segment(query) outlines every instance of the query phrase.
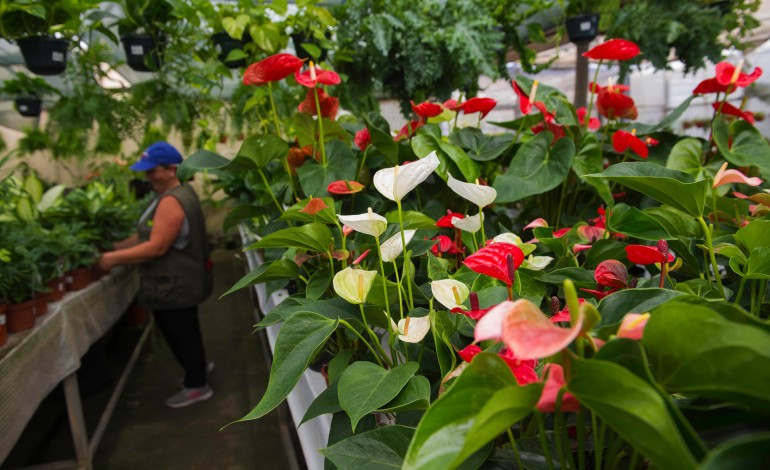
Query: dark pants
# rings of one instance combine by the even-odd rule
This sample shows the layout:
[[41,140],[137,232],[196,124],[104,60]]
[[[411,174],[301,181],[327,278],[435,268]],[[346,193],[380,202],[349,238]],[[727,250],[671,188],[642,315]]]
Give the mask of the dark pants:
[[184,387],[189,388],[203,387],[206,383],[206,372],[207,364],[198,317],[198,311],[197,306],[178,309],[164,310],[154,310],[154,314],[156,323],[165,338],[177,360],[185,370]]

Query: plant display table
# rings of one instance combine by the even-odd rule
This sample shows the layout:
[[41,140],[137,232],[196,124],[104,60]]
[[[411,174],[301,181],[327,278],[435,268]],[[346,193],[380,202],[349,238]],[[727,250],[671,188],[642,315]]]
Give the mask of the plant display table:
[[[69,417],[79,468],[90,468],[90,457],[93,453],[94,442],[90,446],[85,428],[75,372],[79,369],[81,358],[93,343],[105,334],[116,322],[126,310],[138,291],[138,275],[135,269],[117,268],[110,274],[81,291],[70,293],[59,302],[51,304],[47,314],[37,318],[37,324],[33,329],[9,336],[7,345],[0,349],[0,426],[3,430],[0,440],[0,462],[6,458],[40,403],[59,383],[63,382]],[[106,423],[100,423],[91,441],[97,441]],[[107,414],[112,410],[108,404]]]

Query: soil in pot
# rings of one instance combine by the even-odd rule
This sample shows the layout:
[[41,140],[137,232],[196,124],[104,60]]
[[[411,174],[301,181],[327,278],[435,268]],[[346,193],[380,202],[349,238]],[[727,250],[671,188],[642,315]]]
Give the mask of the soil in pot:
[[38,75],[54,75],[62,73],[66,68],[68,41],[51,37],[44,36],[42,37],[30,37],[19,39],[18,44],[26,65],[29,70]]
[[75,291],[83,289],[92,283],[92,270],[89,268],[79,268],[69,272],[66,276],[67,291]]
[[35,302],[34,300],[30,300],[17,304],[11,304],[7,306],[6,319],[7,331],[11,333],[15,333],[30,329],[35,326],[35,316],[34,312]]
[[48,312],[48,302],[42,293],[37,292],[39,293],[35,293],[34,299],[35,303],[35,316],[42,316]]
[[61,300],[64,296],[66,292],[65,282],[65,278],[62,276],[51,280],[46,283],[46,287],[51,291],[38,294],[45,298],[47,302],[55,302]]
[[6,344],[7,340],[6,314],[7,304],[0,304],[0,348]]

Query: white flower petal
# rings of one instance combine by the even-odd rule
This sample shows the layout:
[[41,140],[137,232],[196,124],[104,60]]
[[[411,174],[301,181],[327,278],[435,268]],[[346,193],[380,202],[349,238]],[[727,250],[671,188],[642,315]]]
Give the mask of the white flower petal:
[[547,256],[533,256],[531,255],[523,262],[522,267],[533,270],[541,270],[545,268],[554,258]]
[[452,217],[451,222],[453,226],[461,230],[472,233],[475,233],[479,231],[481,227],[481,218],[482,212],[473,216],[467,216],[463,218]]
[[376,172],[373,178],[373,182],[377,190],[385,197],[394,201],[400,201],[413,189],[427,178],[438,166],[440,163],[435,151],[425,157],[417,161],[405,165],[382,169]]
[[422,340],[430,330],[430,319],[428,315],[423,317],[408,317],[399,321],[398,326],[399,333],[398,337],[402,342],[416,343]]
[[[399,232],[381,244],[382,260],[384,262],[390,262],[399,256],[403,250],[401,235]],[[416,230],[404,230],[404,238],[407,245],[408,245],[416,232]]]
[[337,215],[340,221],[355,231],[367,234],[378,238],[387,228],[387,219],[384,217],[372,212],[353,215]]
[[474,183],[467,183],[456,179],[449,173],[447,183],[450,189],[465,199],[481,207],[484,207],[492,203],[496,199],[497,193],[495,189],[489,186],[485,186]]
[[348,302],[354,304],[361,304],[365,301],[372,286],[374,278],[377,276],[377,271],[370,271],[348,267],[336,273],[333,279],[333,286],[334,290],[337,294]]
[[468,297],[470,292],[467,285],[459,281],[451,279],[444,279],[431,282],[431,291],[436,301],[449,310],[458,307],[464,308],[462,304]]
[[499,242],[510,243],[518,246],[524,243],[521,238],[514,234],[509,232],[505,232],[507,233],[502,233],[494,237],[493,240],[495,242]]

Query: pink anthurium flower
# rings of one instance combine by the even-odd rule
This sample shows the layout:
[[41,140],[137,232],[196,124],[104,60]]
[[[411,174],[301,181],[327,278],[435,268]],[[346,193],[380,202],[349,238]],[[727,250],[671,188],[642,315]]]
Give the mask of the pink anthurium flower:
[[719,102],[717,103],[713,103],[712,106],[715,110],[720,112],[723,114],[737,117],[746,121],[754,125],[755,120],[754,116],[751,112],[742,110],[738,108],[727,102]]
[[344,195],[353,194],[361,191],[366,188],[364,185],[358,182],[351,180],[338,180],[331,183],[327,186],[327,191],[331,194],[340,195]]
[[501,242],[491,244],[481,248],[473,254],[467,257],[463,263],[474,272],[487,275],[503,281],[510,287],[513,283],[512,273],[509,272],[507,258],[509,254],[513,257],[513,268],[516,269],[524,262],[524,255],[521,249],[515,245],[508,243]]
[[[536,406],[541,413],[550,413],[556,411],[556,405],[558,396],[561,390],[566,384],[563,368],[560,364],[551,363],[546,365],[543,371],[545,382],[542,394]],[[577,399],[570,393],[564,392],[562,396],[560,410],[563,412],[574,412],[579,410],[580,405]]]
[[613,288],[626,288],[627,286],[628,272],[626,266],[618,260],[610,259],[598,264],[594,271],[594,278],[598,285]]
[[295,73],[295,79],[298,84],[310,88],[315,88],[318,84],[327,85],[335,85],[339,84],[341,80],[339,75],[332,71],[323,70],[318,67],[311,61],[307,70],[300,73],[299,68]]
[[546,220],[542,218],[537,218],[525,226],[522,230],[525,230],[530,228],[543,227],[547,227],[549,226]]
[[603,227],[587,225],[581,225],[576,228],[578,235],[586,240],[591,243],[595,242],[603,237],[606,230]]
[[620,61],[633,59],[640,53],[640,49],[638,45],[631,41],[623,39],[611,39],[596,46],[581,55],[584,57],[596,60],[618,60]]
[[[538,361],[530,360],[518,360],[508,349],[504,349],[497,355],[504,360],[520,385],[524,385],[538,381],[538,378],[535,369]],[[475,356],[483,351],[480,347],[472,344],[457,352],[464,361],[470,363]]]
[[727,184],[736,183],[740,183],[752,186],[758,186],[762,184],[762,180],[757,177],[748,177],[738,170],[730,169],[732,170],[727,170],[728,162],[724,162],[715,176],[712,187],[715,188]]
[[556,325],[540,311],[539,307],[527,299],[521,299],[514,302],[505,301],[493,308],[482,318],[477,323],[474,334],[476,342],[488,339],[496,339],[501,338],[506,347],[519,359],[539,359],[548,357],[564,349],[580,334],[583,322],[582,311],[578,315],[577,321],[569,328],[562,328]]
[[642,340],[644,329],[650,317],[650,313],[639,314],[629,313],[624,316],[617,333],[617,336],[621,338],[626,338],[636,340]]
[[646,159],[648,155],[648,148],[644,141],[635,136],[635,129],[631,133],[621,130],[617,130],[612,137],[613,148],[619,153],[623,153],[627,150],[630,149],[639,156]]

